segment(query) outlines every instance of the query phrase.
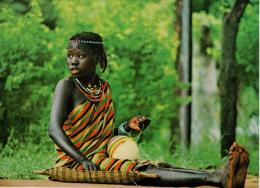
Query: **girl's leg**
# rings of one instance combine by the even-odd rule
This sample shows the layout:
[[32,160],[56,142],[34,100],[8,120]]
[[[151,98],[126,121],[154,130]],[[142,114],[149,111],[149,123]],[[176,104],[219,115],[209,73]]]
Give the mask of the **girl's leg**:
[[194,170],[176,169],[164,168],[152,166],[148,166],[147,168],[142,170],[142,171],[146,173],[157,174],[159,178],[155,179],[151,179],[140,182],[140,184],[145,185],[165,186],[170,187],[168,186],[177,187],[181,187],[185,186],[192,187],[204,185],[218,186],[222,186],[221,185],[220,177],[214,174],[215,173],[203,172]]
[[206,185],[227,188],[243,188],[246,176],[246,173],[249,161],[248,154],[243,147],[236,144],[233,144],[230,150],[230,155],[229,159],[223,167],[218,170],[214,172],[200,171],[187,169],[177,168],[165,168],[153,166],[148,166],[137,170],[142,171],[148,173],[154,173],[158,175],[158,179],[151,179],[140,182],[140,184],[145,185],[170,186],[176,187],[181,186],[191,187],[198,186]]

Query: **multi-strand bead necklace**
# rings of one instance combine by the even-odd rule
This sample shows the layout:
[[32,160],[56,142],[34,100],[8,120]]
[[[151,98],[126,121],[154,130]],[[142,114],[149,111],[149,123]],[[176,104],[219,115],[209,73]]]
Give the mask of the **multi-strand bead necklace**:
[[102,86],[102,84],[100,80],[98,80],[98,86],[97,84],[91,85],[89,82],[86,87],[76,78],[73,79],[76,81],[77,85],[82,92],[87,96],[89,100],[93,102],[97,102],[101,101],[102,98],[104,93]]

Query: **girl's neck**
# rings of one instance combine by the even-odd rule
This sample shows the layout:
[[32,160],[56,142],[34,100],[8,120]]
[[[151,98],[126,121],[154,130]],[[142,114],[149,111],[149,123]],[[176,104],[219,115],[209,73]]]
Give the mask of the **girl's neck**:
[[92,73],[87,75],[83,77],[79,77],[78,80],[84,85],[91,84],[92,85],[96,83],[98,78],[95,72]]

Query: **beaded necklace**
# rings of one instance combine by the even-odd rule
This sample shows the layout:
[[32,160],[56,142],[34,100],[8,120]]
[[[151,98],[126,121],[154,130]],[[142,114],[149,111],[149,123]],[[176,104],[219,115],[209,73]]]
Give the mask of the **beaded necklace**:
[[72,78],[76,81],[78,88],[82,91],[80,92],[84,93],[91,102],[98,102],[102,100],[104,93],[104,89],[102,88],[102,84],[99,78],[98,83],[98,85],[94,84],[95,85],[91,85],[89,82],[86,87],[76,78]]

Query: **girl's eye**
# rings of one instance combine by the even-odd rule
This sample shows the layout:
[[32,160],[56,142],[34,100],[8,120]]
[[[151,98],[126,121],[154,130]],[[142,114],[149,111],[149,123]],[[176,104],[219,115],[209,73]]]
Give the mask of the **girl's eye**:
[[71,54],[68,54],[67,56],[70,60],[73,56]]
[[79,58],[82,59],[86,56],[83,55],[79,55]]

